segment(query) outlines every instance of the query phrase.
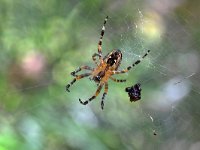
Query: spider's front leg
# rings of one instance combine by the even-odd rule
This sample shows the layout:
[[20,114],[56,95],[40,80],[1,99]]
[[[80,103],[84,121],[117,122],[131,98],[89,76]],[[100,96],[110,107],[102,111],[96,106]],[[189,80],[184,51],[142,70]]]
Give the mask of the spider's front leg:
[[73,76],[76,76],[76,73],[80,72],[82,70],[89,70],[93,71],[94,69],[88,66],[80,66],[82,67],[78,67],[75,71],[71,72],[72,77]]
[[103,111],[104,105],[104,101],[106,94],[107,96],[108,88],[108,83],[106,81],[105,86],[105,87],[104,91],[101,102],[101,107]]
[[84,105],[86,105],[91,101],[97,97],[101,90],[104,84],[101,83],[98,87],[98,89],[97,89],[95,94],[87,100],[85,101],[81,101],[83,100],[79,99],[79,102]]
[[66,91],[71,92],[69,90],[70,86],[71,86],[78,80],[82,79],[83,78],[91,75],[91,73],[84,73],[86,74],[78,75],[68,84],[67,83],[66,90]]

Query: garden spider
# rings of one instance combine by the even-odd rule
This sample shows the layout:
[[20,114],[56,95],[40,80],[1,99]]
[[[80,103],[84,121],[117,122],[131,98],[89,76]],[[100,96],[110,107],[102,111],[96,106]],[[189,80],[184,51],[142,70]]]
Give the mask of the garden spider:
[[[92,56],[92,58],[95,64],[96,64],[96,68],[92,68],[88,66],[82,66],[76,69],[75,71],[71,72],[71,75],[75,77],[66,87],[66,91],[70,92],[69,90],[70,86],[74,84],[76,81],[81,79],[85,77],[91,76],[90,79],[95,81],[97,83],[98,87],[94,95],[87,100],[86,101],[82,101],[80,98],[79,100],[81,104],[86,105],[91,101],[97,97],[103,87],[104,86],[105,86],[104,91],[101,102],[101,107],[103,110],[104,106],[104,100],[106,95],[108,91],[108,80],[110,79],[116,82],[126,82],[126,80],[121,80],[113,78],[112,75],[124,73],[128,72],[128,71],[136,65],[140,63],[148,54],[151,51],[149,50],[138,60],[133,63],[132,66],[128,66],[126,69],[119,71],[118,68],[120,65],[122,58],[122,54],[120,50],[119,49],[115,49],[111,52],[106,55],[106,56],[102,58],[102,41],[104,34],[105,29],[105,25],[108,19],[108,16],[107,16],[104,21],[103,28],[102,26],[101,35],[98,44],[98,53],[94,53]],[[85,74],[77,75],[78,72],[82,70],[90,70],[90,72]],[[96,57],[100,58],[99,59],[99,62],[96,61]]]

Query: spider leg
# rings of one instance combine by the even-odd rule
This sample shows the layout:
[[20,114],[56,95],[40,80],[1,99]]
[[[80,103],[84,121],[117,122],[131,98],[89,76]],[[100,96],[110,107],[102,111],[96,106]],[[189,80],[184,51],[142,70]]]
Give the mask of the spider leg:
[[131,65],[133,66],[129,66],[125,69],[120,71],[113,71],[113,74],[119,74],[128,72],[130,69],[137,65],[147,56],[150,51],[149,49],[142,57],[142,58],[136,61]]
[[105,30],[105,26],[108,19],[108,16],[107,16],[104,21],[103,26],[101,31],[101,35],[98,43],[98,52],[99,56],[98,54],[100,60],[101,58],[102,60],[101,56],[102,58],[102,49],[101,45],[102,47],[102,42]]
[[82,67],[78,67],[75,71],[71,72],[72,77],[73,76],[76,76],[76,72],[77,73],[82,70],[85,69],[85,70],[89,70],[93,71],[94,69],[88,66],[80,66]]
[[95,57],[99,56],[100,59],[101,55],[97,53],[94,53],[92,56],[92,58],[96,65],[98,64]]
[[79,99],[79,102],[84,105],[86,105],[91,101],[97,97],[101,90],[104,84],[101,83],[98,87],[95,94],[87,100],[85,101],[81,101],[83,100]]
[[126,82],[126,79],[118,79],[111,77],[109,78],[115,82]]
[[105,86],[105,87],[104,91],[101,102],[101,107],[103,111],[104,105],[104,101],[106,94],[107,96],[108,88],[108,83],[106,81]]
[[69,89],[70,85],[71,86],[78,80],[91,75],[91,73],[84,73],[86,74],[77,75],[70,83],[66,85],[66,91],[70,92]]

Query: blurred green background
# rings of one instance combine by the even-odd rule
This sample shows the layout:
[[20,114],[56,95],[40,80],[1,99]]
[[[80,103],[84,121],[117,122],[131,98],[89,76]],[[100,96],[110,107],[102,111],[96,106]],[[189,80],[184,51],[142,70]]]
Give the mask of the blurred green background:
[[[72,149],[91,150],[120,150],[124,149],[133,150],[200,150],[200,129],[199,125],[200,117],[200,104],[199,100],[200,92],[199,76],[200,28],[200,0],[162,0],[158,1],[114,0],[107,1],[95,0],[33,0],[0,0],[0,92],[0,150],[68,150]],[[78,99],[88,99],[97,89],[95,83],[86,78],[75,83],[71,88],[71,93],[65,92],[65,86],[74,78],[69,74],[79,66],[84,65],[95,66],[91,58],[92,54],[97,52],[97,46],[104,18],[108,15],[110,17],[106,25],[105,35],[103,41],[103,55],[115,48],[122,49],[123,55],[121,70],[136,60],[150,48],[151,52],[143,62],[126,74],[115,76],[119,79],[127,79],[127,83],[117,83],[109,80],[109,89],[106,97],[104,111],[100,107],[101,94],[87,106],[80,105]],[[129,102],[128,94],[124,92],[125,87],[133,85],[138,82],[142,84],[142,99],[134,103]]]

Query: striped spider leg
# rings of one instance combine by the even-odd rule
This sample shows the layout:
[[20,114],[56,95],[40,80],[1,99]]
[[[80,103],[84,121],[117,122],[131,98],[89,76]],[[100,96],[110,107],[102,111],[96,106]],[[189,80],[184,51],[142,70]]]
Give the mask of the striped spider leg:
[[104,20],[103,26],[101,32],[100,38],[98,44],[98,53],[94,53],[92,56],[92,58],[96,65],[98,64],[96,60],[97,55],[98,56],[101,63],[102,61],[102,42],[105,30],[105,26],[108,19],[108,15]]
[[150,50],[148,50],[142,57],[142,58],[136,61],[131,65],[133,66],[128,66],[125,70],[117,71],[113,71],[114,74],[117,74],[126,73],[135,66],[137,65],[149,54]]
[[68,85],[67,83],[66,90],[66,91],[71,92],[69,90],[70,86],[72,86],[76,81],[89,76],[91,75],[91,73],[87,73],[79,75],[76,75],[76,73],[80,72],[82,70],[88,70],[93,71],[94,69],[88,66],[80,66],[82,67],[78,67],[75,71],[71,72],[71,75],[75,77]]
[[[88,66],[80,66],[82,67],[78,67],[75,71],[71,72],[71,75],[76,77],[66,86],[66,91],[70,92],[69,91],[69,87],[75,83],[76,81],[77,80],[82,79],[82,78],[90,76],[92,74],[88,74],[88,73],[77,76],[76,73],[77,73],[82,70],[85,69],[85,70],[89,70],[93,71],[94,69]],[[94,53],[92,56],[92,58],[96,65],[98,64],[96,60],[97,55],[102,63],[103,59],[102,61],[102,42],[105,30],[105,26],[108,19],[108,15],[104,20],[103,26],[101,32],[100,38],[98,44],[98,53]]]

